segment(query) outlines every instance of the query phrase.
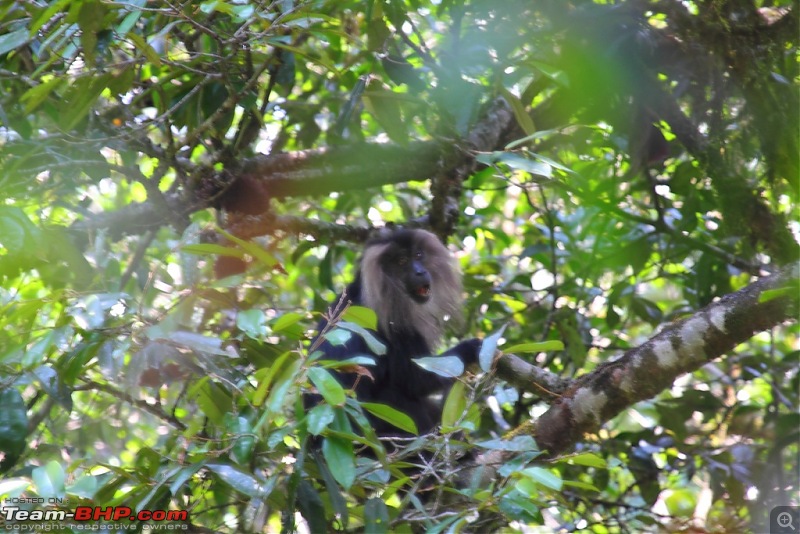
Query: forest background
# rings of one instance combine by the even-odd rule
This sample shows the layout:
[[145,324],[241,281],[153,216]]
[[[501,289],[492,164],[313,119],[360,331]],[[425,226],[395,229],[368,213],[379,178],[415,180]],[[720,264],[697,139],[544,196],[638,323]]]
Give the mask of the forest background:
[[[0,1],[0,7],[0,445],[3,509],[74,511],[77,506],[126,506],[133,510],[188,510],[185,527],[192,532],[266,532],[302,530],[439,531],[765,532],[776,505],[798,505],[798,310],[798,2],[789,0],[463,1],[450,0],[122,2],[98,0]],[[461,382],[448,397],[441,432],[409,445],[429,448],[427,465],[408,471],[404,452],[386,453],[365,422],[364,409],[331,378],[330,365],[308,348],[319,317],[354,274],[359,248],[371,230],[389,224],[428,228],[449,245],[464,272],[466,327],[448,335],[485,337],[501,354]],[[342,319],[338,337],[374,325],[374,314],[355,307]],[[313,386],[327,401],[307,414],[298,399]],[[401,425],[402,416],[380,412]]]

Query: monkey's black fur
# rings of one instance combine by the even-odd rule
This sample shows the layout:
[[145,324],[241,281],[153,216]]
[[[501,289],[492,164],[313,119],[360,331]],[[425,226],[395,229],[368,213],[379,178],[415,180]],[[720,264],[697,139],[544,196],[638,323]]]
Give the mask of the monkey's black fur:
[[[454,321],[459,320],[462,303],[460,275],[447,250],[433,234],[420,230],[393,230],[368,241],[354,281],[346,289],[344,298],[353,304],[371,307],[378,316],[377,338],[386,345],[387,353],[375,356],[361,336],[353,335],[345,345],[335,346],[326,341],[319,346],[327,359],[343,360],[359,355],[371,355],[377,364],[368,368],[374,380],[363,375],[356,385],[356,395],[359,400],[386,404],[409,415],[414,421],[420,434],[429,433],[440,423],[442,403],[431,398],[436,393],[446,394],[455,380],[424,370],[411,359],[433,355],[434,346],[440,339],[447,315]],[[459,357],[465,366],[476,363],[482,340],[469,338],[441,354]],[[378,436],[398,436],[404,433],[382,420],[371,418]],[[336,373],[338,379],[346,388],[352,388],[357,380],[354,373]],[[327,325],[324,318],[319,325],[320,331]]]

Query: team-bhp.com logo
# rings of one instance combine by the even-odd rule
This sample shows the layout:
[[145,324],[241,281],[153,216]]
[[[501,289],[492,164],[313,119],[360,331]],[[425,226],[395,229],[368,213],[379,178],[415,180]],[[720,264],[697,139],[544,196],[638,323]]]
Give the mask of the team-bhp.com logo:
[[188,512],[184,510],[144,510],[136,511],[126,506],[113,506],[109,507],[91,506],[78,506],[72,511],[56,509],[28,509],[18,505],[20,500],[30,505],[28,499],[10,499],[17,502],[11,504],[7,499],[0,508],[0,531],[36,531],[41,529],[35,527],[36,522],[42,526],[49,525],[48,530],[54,530],[53,526],[60,525],[66,527],[70,524],[76,526],[80,530],[84,530],[89,523],[105,522],[123,525],[127,522],[148,522],[151,529],[182,530],[188,526]]

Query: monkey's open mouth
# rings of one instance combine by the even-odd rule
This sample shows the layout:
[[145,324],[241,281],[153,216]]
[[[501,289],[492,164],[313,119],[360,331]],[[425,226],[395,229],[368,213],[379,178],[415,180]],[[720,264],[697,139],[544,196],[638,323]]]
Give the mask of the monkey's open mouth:
[[422,297],[426,298],[430,297],[431,289],[430,285],[421,285],[417,290],[417,294]]

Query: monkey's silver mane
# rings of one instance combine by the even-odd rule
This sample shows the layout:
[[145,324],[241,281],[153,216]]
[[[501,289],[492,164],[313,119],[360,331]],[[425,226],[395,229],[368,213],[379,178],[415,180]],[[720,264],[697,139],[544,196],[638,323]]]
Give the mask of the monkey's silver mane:
[[431,297],[425,304],[416,303],[408,294],[403,282],[390,276],[381,268],[380,258],[390,244],[375,244],[367,247],[361,260],[362,294],[363,303],[377,313],[379,327],[383,334],[391,338],[417,332],[425,339],[430,350],[434,351],[441,340],[447,321],[452,325],[459,325],[461,321],[462,293],[461,275],[455,260],[447,249],[434,234],[423,230],[414,230],[414,240],[417,246],[425,252],[423,262],[431,277]]

